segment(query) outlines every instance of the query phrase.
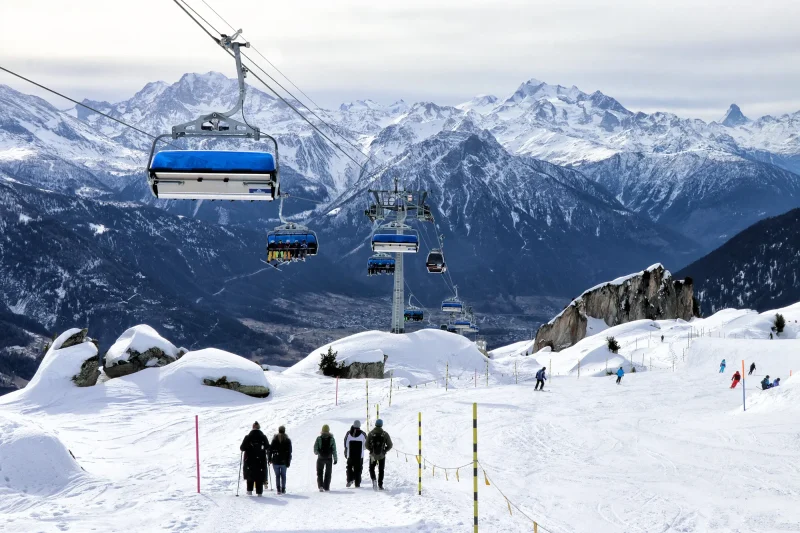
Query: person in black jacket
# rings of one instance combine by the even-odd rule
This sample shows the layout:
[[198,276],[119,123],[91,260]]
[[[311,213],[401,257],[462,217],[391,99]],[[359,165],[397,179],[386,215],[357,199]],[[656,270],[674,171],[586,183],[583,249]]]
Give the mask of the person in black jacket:
[[756,370],[756,365],[754,361],[750,366],[748,375],[752,375],[755,370]]
[[269,451],[269,443],[266,436],[261,432],[259,422],[254,422],[251,432],[243,439],[240,449],[244,454],[243,460],[244,468],[244,477],[247,482],[247,494],[252,496],[254,483],[257,496],[262,496],[264,484],[267,477],[267,458]]
[[286,474],[287,470],[290,466],[292,458],[292,446],[291,441],[286,434],[284,426],[280,426],[277,433],[273,438],[270,447],[270,462],[272,463],[275,474],[275,486],[278,494],[286,494]]
[[347,487],[351,487],[354,482],[356,488],[360,487],[362,479],[363,463],[366,439],[366,435],[360,428],[361,425],[359,420],[355,420],[351,428],[346,435],[344,441],[344,454],[347,461],[347,466],[346,470],[347,478]]

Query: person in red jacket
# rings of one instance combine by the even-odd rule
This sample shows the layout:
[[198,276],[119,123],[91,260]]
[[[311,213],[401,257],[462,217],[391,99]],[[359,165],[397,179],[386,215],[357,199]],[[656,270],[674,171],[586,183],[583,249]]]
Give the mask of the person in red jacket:
[[732,384],[730,388],[732,389],[736,387],[739,382],[741,378],[741,374],[737,370],[733,376],[732,379]]

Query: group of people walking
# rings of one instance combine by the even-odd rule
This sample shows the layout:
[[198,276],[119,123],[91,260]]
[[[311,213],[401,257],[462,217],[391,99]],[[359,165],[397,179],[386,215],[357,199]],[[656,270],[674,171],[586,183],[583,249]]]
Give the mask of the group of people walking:
[[[255,422],[240,446],[242,454],[243,476],[246,481],[247,495],[252,495],[254,490],[257,496],[262,496],[264,485],[268,478],[268,464],[272,465],[275,475],[275,488],[278,494],[286,494],[286,474],[292,459],[292,445],[284,426],[280,427],[270,443],[261,430],[259,423]],[[383,419],[378,419],[373,430],[366,434],[360,429],[361,423],[356,419],[344,438],[344,455],[347,462],[346,475],[348,488],[352,486],[360,487],[362,480],[363,462],[366,452],[369,452],[369,472],[374,490],[384,490],[384,479],[386,455],[392,448],[393,444],[389,435],[383,428]],[[313,450],[316,460],[317,485],[320,492],[330,491],[333,466],[338,464],[338,457],[336,441],[330,431],[329,425],[325,424],[314,443]]]
[[[766,377],[760,382],[763,390],[767,390],[767,389],[780,386],[780,378],[776,378],[775,381],[770,382],[770,376],[766,374]],[[743,377],[737,369],[731,379],[732,385],[729,387],[734,390]],[[749,368],[748,375],[753,375],[757,368],[755,362],[752,362]],[[719,373],[724,373],[726,366],[726,361],[724,358],[720,364],[720,368]]]

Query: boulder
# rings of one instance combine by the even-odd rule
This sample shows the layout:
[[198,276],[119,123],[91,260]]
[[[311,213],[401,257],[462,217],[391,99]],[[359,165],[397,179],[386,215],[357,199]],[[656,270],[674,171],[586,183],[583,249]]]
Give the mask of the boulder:
[[72,377],[72,381],[79,387],[95,386],[100,375],[100,367],[98,357],[91,357],[83,362],[79,371],[76,375]]
[[[59,345],[54,348],[56,349],[63,349],[87,342],[87,341],[88,329],[84,328],[72,334]],[[92,339],[88,339],[90,341]]]
[[535,349],[550,347],[555,352],[573,345],[585,337],[589,318],[600,319],[609,327],[637,320],[646,319],[654,320],[677,319],[690,320],[695,314],[697,307],[694,302],[692,279],[674,280],[670,272],[660,264],[656,264],[641,272],[627,276],[593,287],[574,300],[557,316],[549,322],[540,327],[536,334]]
[[340,377],[343,379],[383,379],[384,377],[385,369],[384,371],[385,359],[384,362],[369,362],[365,363],[359,362],[353,362],[342,367],[340,371]]
[[141,353],[131,349],[127,350],[127,360],[123,359],[118,360],[116,364],[112,366],[104,366],[105,374],[110,378],[116,378],[134,373],[150,367],[161,367],[173,362],[177,359],[167,354],[160,348],[156,347],[152,347]]
[[257,398],[265,398],[269,396],[270,392],[269,387],[249,385],[243,385],[236,381],[228,381],[226,375],[216,380],[207,378],[203,379],[203,385],[218,387],[236,391]]

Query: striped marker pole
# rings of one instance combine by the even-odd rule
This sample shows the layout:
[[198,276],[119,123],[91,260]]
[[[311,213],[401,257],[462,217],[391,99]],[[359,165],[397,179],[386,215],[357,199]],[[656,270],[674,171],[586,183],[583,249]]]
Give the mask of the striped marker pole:
[[746,404],[745,383],[745,363],[743,359],[742,362],[742,380],[743,402],[743,410],[746,411]]
[[420,411],[418,414],[418,474],[418,493],[421,497],[422,491],[422,414]]
[[477,429],[477,403],[473,403],[473,484],[474,506],[474,533],[478,533],[478,474]]
[[392,402],[392,398],[393,378],[393,370],[390,375],[390,382],[389,401],[389,406],[391,406]]

